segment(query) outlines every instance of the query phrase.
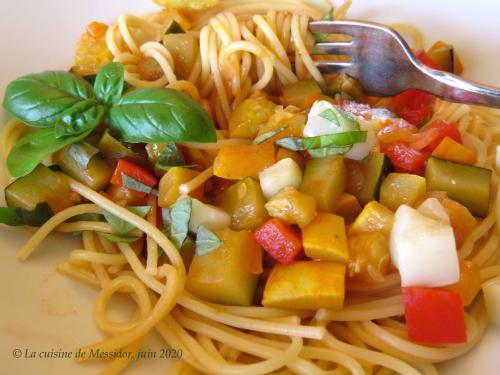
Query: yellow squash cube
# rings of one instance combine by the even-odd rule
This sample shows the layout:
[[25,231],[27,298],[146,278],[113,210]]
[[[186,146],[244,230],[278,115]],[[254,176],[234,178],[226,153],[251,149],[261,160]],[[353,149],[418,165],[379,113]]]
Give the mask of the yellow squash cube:
[[259,130],[259,127],[266,123],[275,111],[276,105],[265,97],[263,96],[248,98],[239,104],[231,115],[229,122],[229,132],[231,138],[254,138],[257,134]]
[[307,162],[302,183],[300,189],[303,193],[308,194],[316,198],[319,210],[329,212],[334,212],[337,206],[341,196],[345,189],[346,181],[346,170],[342,156],[333,156],[324,158],[312,159]]
[[[168,207],[177,201],[180,196],[179,190],[179,186],[195,178],[199,173],[197,171],[182,167],[172,167],[161,179],[159,185],[159,190],[158,205],[161,207]],[[203,193],[204,187],[202,186],[194,190],[190,195],[200,199],[203,197]]]
[[341,216],[325,213],[319,213],[313,221],[303,228],[302,235],[303,246],[306,254],[309,258],[347,263],[349,259],[349,253],[346,235],[346,230],[344,220]]
[[190,266],[187,276],[186,285],[187,290],[202,299],[210,302],[228,305],[251,305],[259,277],[255,269],[255,260],[262,262],[262,251],[250,231],[242,231],[238,232],[228,229],[214,231],[224,244],[222,247],[203,255],[195,254]]
[[395,212],[400,205],[405,204],[413,206],[423,198],[426,192],[426,182],[425,178],[417,175],[402,173],[391,173],[386,177],[382,183],[380,191],[380,203]]
[[346,266],[340,263],[321,261],[300,261],[287,266],[279,264],[274,267],[269,277],[264,290],[263,305],[269,307],[275,307],[293,309],[307,309],[307,310],[323,308],[334,310],[342,309],[344,303]]
[[359,234],[376,231],[380,231],[388,237],[389,237],[394,221],[394,213],[383,205],[375,201],[372,201],[365,205],[362,212],[356,219],[349,229],[349,235]]
[[264,205],[271,218],[272,217],[278,218],[289,224],[296,224],[303,227],[310,223],[316,215],[316,202],[314,198],[296,190],[295,188],[290,187],[282,190]]

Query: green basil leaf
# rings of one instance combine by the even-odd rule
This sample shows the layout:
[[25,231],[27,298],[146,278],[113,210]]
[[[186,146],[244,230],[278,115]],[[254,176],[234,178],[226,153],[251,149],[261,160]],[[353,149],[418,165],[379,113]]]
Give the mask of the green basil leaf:
[[171,168],[175,166],[183,166],[184,162],[179,149],[176,144],[172,142],[166,144],[164,149],[158,158],[157,162],[155,163],[155,167],[162,170],[167,171]]
[[53,211],[47,203],[38,203],[34,210],[27,210],[22,208],[12,207],[0,207],[0,223],[5,224],[11,226],[34,226],[38,227],[41,226],[53,216]]
[[201,225],[197,228],[196,245],[196,255],[203,255],[211,252],[219,248],[225,244],[219,238],[219,237],[203,225]]
[[92,130],[76,135],[57,138],[54,133],[54,129],[50,128],[39,129],[23,137],[14,145],[7,158],[7,165],[10,175],[14,177],[21,177],[28,174],[49,155],[68,145],[82,140],[90,134]]
[[[125,235],[136,228],[131,224],[124,220],[105,210],[104,209],[103,214],[106,220],[111,226],[116,233],[120,235]],[[144,218],[150,210],[152,208],[149,206],[134,206],[130,207],[127,207],[128,210],[140,217]]]
[[109,241],[116,243],[132,243],[140,239],[140,237],[129,236],[112,234],[100,232],[98,232],[99,236],[100,236]]
[[172,224],[172,220],[170,212],[171,211],[167,208],[162,208],[162,215],[163,227],[163,231],[169,238],[170,236]]
[[179,249],[181,248],[188,234],[189,223],[191,215],[192,207],[192,201],[190,197],[185,197],[176,202],[170,209],[171,224],[170,237],[175,246]]
[[138,89],[124,95],[117,104],[113,106],[110,112],[110,127],[121,136],[122,140],[129,142],[142,143],[195,142],[216,142],[217,138],[214,124],[208,112],[199,104],[177,90],[162,88],[148,88],[144,89]]
[[181,34],[185,33],[185,32],[180,24],[174,20],[170,23],[170,24],[165,33],[165,35],[172,34]]
[[352,145],[348,145],[350,146],[345,146],[341,147],[333,146],[314,149],[312,149],[308,150],[308,152],[312,158],[322,158],[330,156],[338,155],[342,155],[348,152],[352,147]]
[[301,151],[305,149],[300,141],[301,138],[291,137],[286,137],[288,138],[283,138],[276,141],[276,144],[281,147],[287,149],[294,151]]
[[[325,40],[329,35],[328,33],[313,33],[314,38],[316,42],[320,42]],[[332,7],[322,18],[322,20],[326,20],[330,21],[334,20],[334,8]]]
[[75,75],[69,72],[57,71],[48,71],[18,78],[10,83],[6,90],[3,103],[4,108],[13,115],[29,125],[36,127],[52,127],[61,114],[79,103],[83,100],[94,99],[94,94],[92,86],[82,78]]
[[122,180],[123,186],[127,188],[135,191],[142,192],[148,194],[152,194],[156,196],[158,196],[158,191],[123,173],[122,174]]
[[103,119],[107,111],[106,107],[99,105],[97,101],[93,100],[87,100],[77,103],[63,112],[55,123],[55,133],[56,137],[60,137],[79,134],[95,128]]
[[360,130],[360,126],[358,121],[351,114],[340,109],[335,107],[334,109],[326,109],[318,115],[329,121],[338,127],[346,131],[351,131]]
[[94,90],[97,97],[102,103],[109,104],[114,104],[118,102],[122,95],[125,81],[124,78],[124,68],[123,64],[114,62],[106,65],[98,72],[94,86]]
[[281,128],[266,132],[256,137],[252,143],[255,144],[259,144],[275,136],[276,135],[281,133],[287,129],[287,127],[283,127]]
[[95,156],[99,151],[97,148],[85,142],[78,142],[71,145],[68,149],[68,153],[73,160],[83,169],[87,168],[88,165],[93,156]]
[[367,138],[367,131],[355,131],[351,132],[334,133],[320,136],[313,137],[299,138],[298,141],[306,150],[314,149],[332,146],[340,147],[354,145],[352,144],[365,142]]

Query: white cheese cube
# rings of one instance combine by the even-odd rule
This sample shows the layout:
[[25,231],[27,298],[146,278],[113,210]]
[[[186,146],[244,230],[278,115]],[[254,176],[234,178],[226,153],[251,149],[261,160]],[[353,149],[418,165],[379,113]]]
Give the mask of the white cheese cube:
[[281,190],[286,187],[292,187],[298,189],[302,182],[303,173],[301,169],[293,159],[289,158],[285,158],[260,172],[259,177],[260,183],[264,196],[268,199],[272,198],[275,195]]
[[500,327],[500,276],[498,276],[484,283],[483,283],[482,287],[486,309],[491,322]]
[[356,160],[363,160],[369,155],[371,150],[378,144],[378,140],[376,136],[371,122],[362,119],[358,119],[360,126],[360,130],[367,131],[367,138],[365,142],[359,143],[354,144],[350,150],[345,154],[345,158]]
[[401,205],[395,213],[395,221],[391,232],[390,241],[391,260],[398,269],[401,277],[401,283],[403,287],[411,286],[434,287],[449,285],[458,281],[460,277],[459,262],[456,247],[454,234],[451,226],[423,215],[416,210],[406,205]]
[[189,231],[196,233],[199,225],[203,225],[212,231],[226,228],[230,226],[231,220],[230,215],[220,208],[212,205],[206,204],[196,199],[192,198],[192,208],[189,226]]
[[308,119],[303,132],[304,137],[312,137],[343,132],[346,132],[355,130],[349,121],[344,121],[339,115],[338,117],[339,123],[332,122],[326,118],[321,116],[325,111],[332,110],[336,115],[338,109],[328,101],[321,100],[323,101],[316,101],[311,108],[308,115]]

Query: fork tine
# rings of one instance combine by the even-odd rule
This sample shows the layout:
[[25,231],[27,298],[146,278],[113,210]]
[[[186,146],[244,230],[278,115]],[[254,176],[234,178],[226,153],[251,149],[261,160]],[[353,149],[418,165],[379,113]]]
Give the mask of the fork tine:
[[350,73],[351,75],[354,70],[355,63],[351,62],[342,62],[322,61],[315,61],[315,64],[322,74],[331,74]]
[[[310,31],[314,33],[327,34],[344,34],[349,35],[356,36],[360,35],[363,31],[360,27],[359,23],[355,21],[331,21],[322,20],[318,21],[313,21],[309,23],[309,27]],[[365,26],[367,25],[365,22]]]
[[355,44],[351,41],[347,42],[322,42],[316,43],[312,52],[313,55],[352,55],[355,51]]

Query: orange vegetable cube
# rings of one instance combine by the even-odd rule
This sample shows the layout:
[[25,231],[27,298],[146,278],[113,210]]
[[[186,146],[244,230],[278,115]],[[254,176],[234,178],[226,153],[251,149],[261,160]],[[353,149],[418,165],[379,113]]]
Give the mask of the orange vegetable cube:
[[113,56],[106,43],[106,34],[108,27],[106,24],[98,22],[91,22],[87,27],[85,32],[81,36],[77,46],[75,60],[75,64],[72,70],[75,74],[82,76],[96,74],[105,65],[112,62]]
[[[168,207],[177,201],[180,196],[179,186],[191,180],[197,176],[200,172],[182,167],[172,167],[161,179],[159,185],[159,190],[158,205],[161,207]],[[191,192],[190,196],[203,200],[204,192],[204,185],[202,185]]]
[[432,153],[432,156],[451,161],[464,164],[473,165],[476,163],[477,159],[476,153],[465,146],[457,142],[449,137],[443,139]]
[[222,178],[229,179],[241,179],[247,177],[251,177],[258,180],[260,171],[276,163],[275,150],[274,145],[270,143],[262,143],[260,144],[234,146],[223,146],[219,151],[213,165],[215,175]]
[[482,281],[480,273],[480,269],[474,262],[470,261],[460,261],[460,278],[458,282],[447,287],[445,289],[455,292],[459,293],[461,295],[463,304],[466,306],[470,305],[480,290],[482,285]]

